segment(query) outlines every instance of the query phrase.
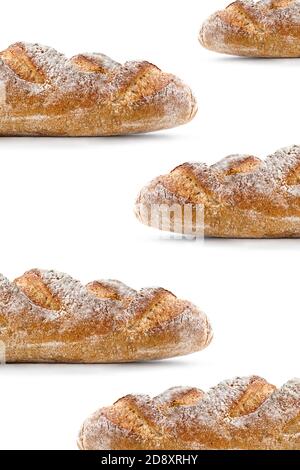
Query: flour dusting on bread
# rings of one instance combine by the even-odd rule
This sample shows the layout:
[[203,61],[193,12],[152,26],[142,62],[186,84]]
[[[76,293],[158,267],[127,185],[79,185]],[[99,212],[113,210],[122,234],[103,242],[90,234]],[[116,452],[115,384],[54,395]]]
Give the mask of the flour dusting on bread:
[[0,111],[0,135],[45,135],[88,136],[115,135],[154,131],[188,123],[197,112],[196,101],[189,87],[173,75],[163,72],[157,67],[146,61],[131,61],[122,65],[106,56],[98,53],[89,54],[85,53],[69,58],[50,47],[34,44],[19,42],[0,52],[0,80],[5,80],[7,85],[6,101],[9,107],[6,113]]
[[[176,168],[168,174],[158,177],[140,191],[136,204],[136,215],[142,223],[163,229],[154,224],[148,215],[154,207],[157,218],[164,213],[162,209],[175,203],[181,207],[180,213],[174,214],[170,231],[176,231],[176,227],[181,227],[179,218],[187,205],[192,206],[195,214],[198,207],[202,208],[204,212],[204,235],[216,237],[235,238],[291,238],[300,236],[300,199],[299,195],[300,177],[300,146],[295,145],[281,149],[263,160],[251,155],[232,155],[211,166],[202,163],[192,162],[185,163]],[[194,219],[193,225],[187,227],[190,234],[196,233],[203,234]]]
[[300,379],[289,380],[280,390],[260,377],[251,376],[249,377],[238,377],[222,382],[205,393],[201,390],[183,387],[177,387],[167,391],[153,399],[144,395],[129,395],[117,401],[114,405],[99,410],[86,420],[82,427],[78,441],[79,447],[84,450],[151,450],[179,449],[200,450],[218,449],[235,450],[295,450],[299,448],[300,440]]
[[85,286],[70,276],[59,272],[35,269],[27,272],[12,282],[0,275],[0,341],[5,342],[7,362],[81,362],[85,363],[128,362],[163,358],[186,354],[200,350],[208,346],[212,338],[211,327],[205,314],[191,303],[178,299],[167,290],[160,288],[143,289],[138,292],[117,281],[95,281]]
[[299,30],[300,20],[300,2],[293,0],[264,0],[257,2],[249,0],[237,0],[221,11],[215,13],[204,23],[200,32],[199,40],[204,47],[217,52],[235,55],[262,57],[300,57],[300,34]]

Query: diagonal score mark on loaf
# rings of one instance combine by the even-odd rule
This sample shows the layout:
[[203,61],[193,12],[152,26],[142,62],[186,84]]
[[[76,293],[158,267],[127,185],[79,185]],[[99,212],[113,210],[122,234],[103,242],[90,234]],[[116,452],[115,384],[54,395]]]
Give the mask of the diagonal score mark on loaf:
[[255,377],[249,384],[245,391],[241,395],[238,400],[235,401],[231,407],[229,413],[230,418],[236,418],[253,413],[255,411],[263,404],[276,389],[276,387],[270,384],[264,380],[259,378],[260,377]]
[[[142,289],[138,294],[131,304],[128,309],[128,320],[127,328],[129,332],[142,333],[148,331],[162,328],[164,324],[168,323],[170,327],[172,324],[183,322],[186,314],[190,320],[193,312],[193,306],[188,302],[177,299],[172,293],[161,288],[153,288],[151,289]],[[197,321],[204,321],[201,316]]]
[[91,72],[103,74],[106,74],[115,68],[121,66],[121,64],[115,61],[109,57],[104,54],[98,53],[86,53],[80,54],[75,56],[70,59],[71,64],[72,63],[84,72]]
[[[126,63],[123,68],[122,72],[120,71],[117,81],[117,92],[113,98],[113,102],[124,103],[130,104],[154,95],[158,93],[168,85],[170,81],[168,74],[163,74],[159,68],[152,64],[146,61],[140,63],[136,62]],[[113,72],[118,70],[116,68]]]
[[257,169],[262,163],[260,159],[254,156],[250,155],[240,155],[231,155],[211,166],[211,168],[216,170],[223,174],[224,176],[228,176],[237,174],[242,173],[248,173],[252,172]]
[[104,410],[104,415],[106,419],[115,425],[121,433],[124,432],[130,433],[130,438],[132,438],[132,433],[138,438],[145,439],[154,445],[157,445],[162,438],[163,440],[164,418],[162,414],[158,412],[157,408],[153,406],[153,402],[148,396],[139,396],[129,395],[117,401],[112,407],[110,407]]
[[88,291],[92,293],[100,299],[108,298],[110,299],[122,301],[124,305],[128,304],[137,294],[137,291],[129,287],[123,283],[119,281],[115,280],[103,280],[99,281],[95,281],[91,282],[86,286]]
[[14,282],[19,288],[32,302],[40,307],[47,309],[54,310],[58,311],[62,309],[62,305],[58,297],[52,293],[48,286],[44,283],[42,279],[38,270],[33,270],[28,272],[27,272],[22,276],[14,280]]
[[202,390],[196,388],[182,387],[175,387],[170,389],[155,397],[153,400],[156,405],[164,411],[168,412],[168,410],[182,406],[195,406],[204,398],[205,394]]
[[254,6],[255,9],[253,10],[253,4],[248,2],[238,1],[228,6],[225,10],[219,13],[221,19],[225,20],[225,22],[232,26],[243,29],[249,33],[253,34],[257,32],[264,32],[264,25],[259,21],[260,19],[257,13],[256,6]]
[[46,82],[46,77],[44,73],[41,68],[36,65],[33,59],[27,51],[25,45],[21,43],[16,43],[4,51],[1,52],[0,57],[9,68],[18,76],[23,80],[31,82],[35,84],[42,84]]

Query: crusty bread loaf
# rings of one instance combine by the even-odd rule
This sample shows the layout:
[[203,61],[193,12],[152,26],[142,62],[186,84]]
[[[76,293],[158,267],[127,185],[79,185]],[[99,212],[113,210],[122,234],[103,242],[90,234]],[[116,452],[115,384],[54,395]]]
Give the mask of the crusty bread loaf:
[[6,362],[52,362],[75,363],[107,363],[159,359],[191,353],[205,348],[211,342],[212,332],[206,315],[189,302],[177,299],[173,294],[161,288],[143,289],[138,292],[117,281],[96,281],[85,286],[67,275],[53,271],[44,271],[35,269],[26,273],[12,283],[0,275],[0,342],[5,345]]
[[36,44],[17,43],[0,53],[0,135],[77,136],[93,136],[116,135],[146,132],[174,127],[186,123],[193,118],[197,109],[195,100],[189,87],[172,75],[164,73],[155,66],[147,62],[130,62],[122,65],[101,54],[82,54],[69,59],[54,49]]
[[219,11],[211,16],[203,25],[200,33],[199,40],[204,47],[217,52],[241,56],[266,57],[300,57],[300,2],[293,0],[263,0],[256,2],[249,0],[238,0],[231,4],[224,11]]
[[99,410],[83,423],[78,442],[79,448],[83,450],[207,450],[211,449],[238,450],[300,450],[300,379],[294,379],[278,390],[263,379],[253,376],[246,378],[238,378],[221,383],[207,393],[194,388],[173,388],[153,399],[147,396],[130,395],[116,402],[113,406]]
[[[199,163],[186,163],[174,169],[170,174],[156,178],[142,190],[138,197],[136,205],[136,215],[141,222],[163,230],[178,231],[182,228],[182,233],[200,236],[232,238],[298,238],[300,234],[300,145],[282,149],[262,160],[250,155],[236,155],[230,156],[211,166]],[[198,220],[194,213],[202,208],[204,216]],[[188,208],[193,215],[186,219],[185,214]],[[166,218],[166,213],[170,218],[162,223],[162,217]]]

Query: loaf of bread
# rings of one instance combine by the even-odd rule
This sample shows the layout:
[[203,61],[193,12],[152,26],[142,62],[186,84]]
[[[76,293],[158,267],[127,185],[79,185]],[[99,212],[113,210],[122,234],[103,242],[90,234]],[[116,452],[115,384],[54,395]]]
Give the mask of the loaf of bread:
[[6,362],[51,362],[74,363],[101,363],[124,362],[159,359],[187,354],[198,351],[208,346],[212,337],[212,331],[206,315],[189,302],[177,299],[172,293],[160,288],[143,289],[138,292],[117,281],[96,281],[84,286],[78,281],[67,275],[53,271],[44,271],[35,269],[26,273],[12,283],[0,275],[0,343],[5,346]]
[[300,380],[296,379],[289,382],[280,389],[278,389],[261,378],[253,376],[246,378],[238,378],[221,383],[207,393],[194,388],[173,388],[153,399],[147,396],[128,395],[111,406],[100,410],[94,414],[83,424],[78,441],[79,448],[83,450],[226,450],[300,450]]
[[174,169],[170,174],[156,178],[142,190],[137,199],[136,208],[137,217],[143,223],[164,230],[200,236],[231,238],[298,238],[300,234],[300,145],[282,149],[262,160],[252,155],[232,155],[211,166],[199,163],[186,163]]
[[127,62],[124,66],[101,54],[81,54],[70,59],[53,49],[36,44],[17,43],[0,53],[0,135],[65,136],[95,136],[116,135],[147,132],[174,127],[189,122],[194,116],[197,109],[196,102],[189,87],[173,75],[164,73],[155,66],[147,62]]
[[241,56],[256,57],[300,57],[300,2],[296,0],[263,0],[256,2],[249,0],[238,0],[228,6],[225,10],[216,12],[206,21],[202,27],[199,38],[202,45],[206,48],[217,52]]

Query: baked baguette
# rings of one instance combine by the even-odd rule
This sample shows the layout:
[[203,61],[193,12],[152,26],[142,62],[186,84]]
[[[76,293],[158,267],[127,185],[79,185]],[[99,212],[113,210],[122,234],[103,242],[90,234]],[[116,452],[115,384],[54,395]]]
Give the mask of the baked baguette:
[[300,379],[294,379],[278,390],[263,379],[254,376],[246,378],[239,378],[223,382],[206,393],[194,388],[173,388],[153,399],[147,396],[129,395],[116,402],[113,406],[101,409],[86,420],[82,427],[78,440],[78,447],[83,450],[214,450],[300,450]]
[[201,44],[206,48],[217,52],[241,56],[256,57],[280,57],[284,58],[293,57],[300,57],[300,2],[293,0],[263,0],[256,2],[249,0],[239,0],[229,5],[224,11],[219,11],[211,16],[204,24],[201,29],[199,39]]
[[[236,155],[230,156],[211,166],[199,163],[186,163],[174,169],[170,174],[156,178],[140,192],[136,205],[136,215],[142,223],[164,230],[200,236],[232,238],[298,238],[300,234],[300,145],[282,149],[269,156],[263,161],[256,157],[248,155]],[[204,218],[196,217],[195,212],[203,210]],[[185,214],[190,209],[191,217],[186,219]]]
[[11,284],[5,277],[0,276],[0,339],[6,350],[6,362],[51,362],[74,363],[99,363],[126,362],[159,359],[191,353],[205,348],[211,341],[212,331],[206,315],[189,302],[177,299],[173,294],[161,288],[143,289],[138,292],[117,281],[96,281],[85,286],[67,275],[53,271],[44,271],[35,269],[26,273]]
[[194,116],[197,109],[195,100],[189,87],[176,77],[162,72],[155,66],[147,62],[127,62],[124,66],[101,54],[81,54],[69,59],[54,49],[36,44],[20,43],[12,44],[7,50],[0,53],[0,135],[77,136],[98,136],[127,134],[154,131],[173,127],[189,122]]

